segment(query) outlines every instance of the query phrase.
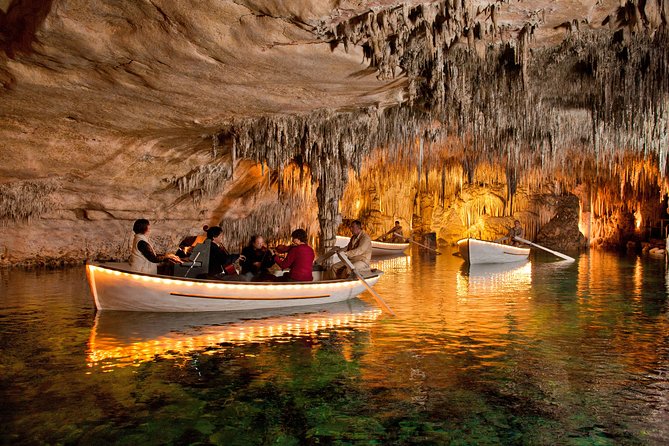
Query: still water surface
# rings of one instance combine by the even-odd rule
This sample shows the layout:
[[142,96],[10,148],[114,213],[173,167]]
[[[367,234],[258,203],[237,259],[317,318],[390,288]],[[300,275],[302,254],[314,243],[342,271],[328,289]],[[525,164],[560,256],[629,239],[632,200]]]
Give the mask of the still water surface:
[[95,311],[82,267],[60,271],[0,271],[0,437],[3,444],[205,444],[228,445],[267,444],[503,444],[550,445],[669,444],[669,284],[664,260],[597,252],[581,255],[574,264],[562,264],[540,255],[523,265],[469,269],[454,255],[427,256],[415,251],[411,255],[382,261],[376,265],[387,272],[375,287],[398,316],[392,319],[380,313],[368,294],[344,304],[287,313],[263,312],[241,314],[156,314]]

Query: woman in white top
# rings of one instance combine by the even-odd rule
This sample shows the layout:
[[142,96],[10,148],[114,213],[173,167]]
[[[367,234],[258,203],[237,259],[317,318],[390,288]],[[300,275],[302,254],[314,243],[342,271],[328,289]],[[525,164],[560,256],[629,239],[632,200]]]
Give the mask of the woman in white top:
[[176,263],[181,263],[181,260],[175,255],[171,254],[161,255],[157,255],[153,247],[148,238],[150,230],[150,224],[148,220],[144,219],[137,219],[133,225],[133,231],[135,234],[133,241],[129,260],[130,268],[136,272],[150,274],[157,274],[157,264],[167,259]]

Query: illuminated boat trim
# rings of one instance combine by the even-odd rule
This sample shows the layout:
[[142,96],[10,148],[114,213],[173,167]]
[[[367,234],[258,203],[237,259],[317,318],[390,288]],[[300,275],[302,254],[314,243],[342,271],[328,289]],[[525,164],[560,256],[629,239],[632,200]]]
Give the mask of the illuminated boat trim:
[[[128,271],[129,265],[125,264],[103,265],[87,264],[87,276],[97,309],[104,310],[170,312],[229,311],[240,311],[267,308],[274,308],[331,303],[350,299],[365,291],[365,285],[357,279],[339,279],[314,282],[228,282],[203,279],[193,279],[162,276]],[[365,279],[372,285],[379,279],[383,272],[376,270]]]

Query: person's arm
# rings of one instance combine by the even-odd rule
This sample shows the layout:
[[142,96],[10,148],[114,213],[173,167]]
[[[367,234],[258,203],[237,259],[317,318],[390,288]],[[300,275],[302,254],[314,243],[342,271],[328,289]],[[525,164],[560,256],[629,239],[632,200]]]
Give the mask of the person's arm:
[[138,249],[146,259],[153,263],[159,263],[163,260],[158,256],[156,255],[151,245],[144,240],[140,240],[137,246]]
[[290,249],[285,259],[281,260],[277,255],[274,259],[277,264],[282,269],[287,269],[291,267],[296,258],[295,249]]
[[263,268],[267,269],[271,267],[275,264],[274,258],[270,250],[268,249],[267,249],[264,254],[264,255],[262,259],[261,269]]
[[358,255],[363,255],[368,252],[371,252],[372,247],[371,243],[371,239],[367,236],[366,237],[362,237],[357,247],[353,249],[346,251],[346,255],[349,257],[360,256]]

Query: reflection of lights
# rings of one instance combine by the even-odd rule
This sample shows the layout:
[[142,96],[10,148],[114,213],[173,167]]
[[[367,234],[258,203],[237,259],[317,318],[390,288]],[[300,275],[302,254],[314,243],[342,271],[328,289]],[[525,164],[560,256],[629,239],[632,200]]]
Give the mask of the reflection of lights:
[[637,211],[634,212],[635,223],[636,229],[640,229],[641,227],[642,221],[642,217],[641,212],[637,210]]
[[311,315],[305,318],[292,317],[240,322],[219,326],[214,325],[192,328],[193,334],[171,331],[163,336],[141,341],[129,341],[119,336],[97,334],[95,328],[90,335],[87,363],[88,367],[98,367],[102,369],[138,365],[145,362],[154,360],[156,356],[174,358],[185,355],[192,351],[224,344],[240,345],[255,342],[263,342],[273,337],[311,335],[326,327],[330,328],[364,324],[375,321],[382,313],[378,308],[361,312],[335,316],[331,314]]
[[411,267],[411,256],[401,255],[403,256],[399,256],[386,259],[381,259],[375,258],[372,260],[372,264],[374,267],[387,272],[387,271],[394,270],[400,272],[408,272]]
[[640,257],[637,257],[634,267],[633,283],[634,285],[634,296],[639,299],[641,298],[642,294],[643,270],[643,266]]
[[531,262],[525,262],[521,265],[515,264],[500,264],[478,265],[470,265],[468,273],[461,271],[456,275],[456,289],[458,296],[465,299],[468,295],[481,293],[482,294],[506,292],[516,292],[520,290],[530,288],[532,280],[531,271],[532,271]]

